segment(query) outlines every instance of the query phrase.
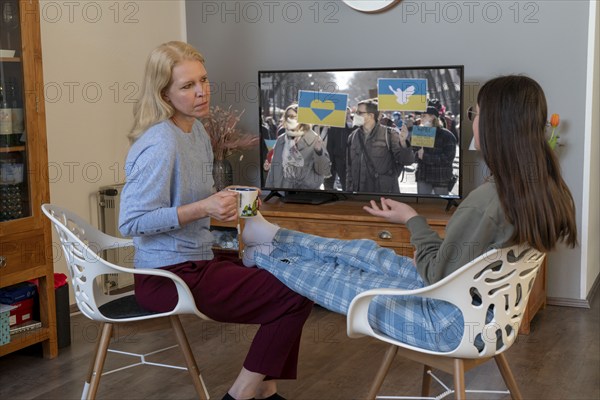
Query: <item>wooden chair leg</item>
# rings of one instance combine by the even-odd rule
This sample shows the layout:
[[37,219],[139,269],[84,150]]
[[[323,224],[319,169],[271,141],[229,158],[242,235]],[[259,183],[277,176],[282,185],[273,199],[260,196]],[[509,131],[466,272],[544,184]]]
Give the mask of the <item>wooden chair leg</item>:
[[390,345],[384,356],[384,358],[370,389],[367,398],[369,400],[374,400],[376,397],[390,368],[391,364],[397,353],[398,347],[394,345]]
[[89,386],[86,398],[92,400],[97,397],[96,396],[102,372],[106,358],[107,352],[112,335],[113,328],[113,324],[109,323],[103,323],[101,331],[101,335],[98,341],[96,353],[94,357],[93,365],[89,374]]
[[[90,361],[88,371],[85,379],[84,386],[81,397],[81,400],[87,399],[90,384],[94,370],[94,367],[97,356],[100,343],[100,338],[96,342],[93,353],[93,355]],[[100,326],[100,330],[102,330],[104,324],[102,323]]]
[[424,365],[422,381],[422,384],[421,397],[429,397],[430,391],[431,379],[432,379],[430,374],[428,373],[431,368],[427,365]]
[[177,341],[186,361],[187,367],[192,379],[195,388],[201,400],[209,400],[209,395],[201,376],[198,367],[186,336],[180,319],[178,315],[172,315],[170,318],[171,324],[176,336]]
[[464,376],[464,363],[462,359],[454,359],[454,372],[455,398],[458,400],[466,400],[466,392]]
[[521,400],[522,396],[513,375],[508,363],[503,353],[502,353],[495,356],[494,358],[502,376],[506,385],[511,393],[511,397],[515,400]]

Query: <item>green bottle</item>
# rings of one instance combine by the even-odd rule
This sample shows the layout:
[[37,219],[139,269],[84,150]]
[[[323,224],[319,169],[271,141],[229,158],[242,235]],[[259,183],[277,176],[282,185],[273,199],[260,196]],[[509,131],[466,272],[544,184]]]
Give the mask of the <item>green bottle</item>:
[[0,88],[0,146],[4,147],[13,145],[12,118],[12,111],[7,99],[8,95],[3,84]]

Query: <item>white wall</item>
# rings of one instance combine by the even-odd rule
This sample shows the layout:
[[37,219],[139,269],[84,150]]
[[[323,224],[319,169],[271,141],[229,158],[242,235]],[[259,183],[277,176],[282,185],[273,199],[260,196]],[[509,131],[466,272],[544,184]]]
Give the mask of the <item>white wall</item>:
[[[212,104],[228,104],[240,110],[245,109],[242,126],[257,131],[258,117],[256,98],[257,70],[264,69],[346,68],[398,66],[464,64],[469,92],[464,94],[467,105],[474,102],[478,85],[500,74],[521,73],[534,77],[545,89],[550,113],[560,113],[562,144],[560,158],[564,176],[573,193],[578,212],[577,216],[580,238],[583,229],[590,229],[589,241],[597,241],[598,225],[591,228],[582,218],[582,212],[590,194],[590,182],[598,178],[598,170],[584,164],[584,146],[592,130],[586,128],[586,89],[591,83],[587,82],[588,50],[589,0],[531,2],[479,1],[473,2],[411,1],[405,0],[383,13],[365,14],[354,11],[339,1],[285,1],[281,2],[203,1],[187,0],[188,40],[205,54],[210,78],[216,90],[213,94]],[[562,248],[549,255],[549,297],[583,300],[589,287],[598,274],[597,254],[581,255],[586,246],[573,249]],[[482,160],[476,152],[466,152],[464,160],[477,168],[477,173],[466,184],[467,191],[481,183]],[[249,164],[257,165],[255,156],[245,158]],[[597,194],[591,205],[598,206]],[[464,135],[472,135],[469,126]],[[584,171],[590,171],[584,183]]]
[[[51,202],[72,210],[97,225],[95,194],[99,186],[112,184],[124,181],[123,166],[129,144],[126,136],[132,124],[132,107],[139,91],[145,60],[152,48],[168,40],[185,40],[185,4],[178,0],[148,1],[41,1],[41,25],[47,124],[50,189]],[[61,254],[55,254],[55,272],[66,272],[66,267]]]
[[582,244],[585,256],[583,265],[587,264],[587,268],[582,276],[582,285],[581,298],[587,297],[595,282],[594,278],[600,274],[600,249],[598,245],[598,238],[600,238],[600,183],[598,177],[600,170],[600,119],[598,111],[600,107],[600,61],[600,8],[597,2],[590,2],[590,21],[588,67],[588,80],[592,83],[588,84],[587,102],[589,119],[587,119],[586,150],[586,165],[589,165],[589,171],[584,172],[584,182],[587,186],[585,190],[589,192],[589,203],[584,205],[583,225],[587,224],[587,229],[583,230]]

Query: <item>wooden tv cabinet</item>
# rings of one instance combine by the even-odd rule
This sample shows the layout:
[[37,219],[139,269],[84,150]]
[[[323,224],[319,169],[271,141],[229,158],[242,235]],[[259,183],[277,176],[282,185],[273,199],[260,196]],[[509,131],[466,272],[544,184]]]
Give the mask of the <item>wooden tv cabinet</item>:
[[[263,203],[260,208],[262,215],[271,222],[285,228],[322,236],[344,239],[372,239],[382,246],[393,249],[399,254],[412,257],[415,249],[410,243],[410,233],[404,225],[390,223],[378,217],[372,216],[362,209],[367,201],[340,201],[318,205],[284,203],[279,199],[273,198]],[[546,266],[545,261],[531,291],[529,302],[519,332],[527,335],[530,331],[530,323],[537,311],[546,306]],[[424,216],[432,228],[443,236],[448,221],[452,215],[453,211],[445,212],[446,203],[442,202],[411,204],[419,214]]]
[[[398,254],[412,257],[414,250],[410,242],[410,233],[404,225],[390,223],[378,217],[372,216],[361,208],[368,203],[364,201],[340,201],[318,205],[285,203],[277,199],[272,199],[262,204],[260,210],[264,217],[273,223],[286,228],[326,237],[332,237],[342,239],[370,239],[375,241],[381,246],[394,249]],[[425,216],[433,229],[443,235],[447,223],[453,212],[445,212],[445,203],[440,202],[433,204],[411,204],[421,215]]]

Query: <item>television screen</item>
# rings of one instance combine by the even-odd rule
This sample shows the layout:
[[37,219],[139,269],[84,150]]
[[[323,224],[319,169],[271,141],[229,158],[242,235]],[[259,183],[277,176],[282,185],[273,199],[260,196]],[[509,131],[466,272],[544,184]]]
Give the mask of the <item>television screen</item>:
[[456,199],[461,197],[461,114],[463,86],[463,66],[433,66],[356,69],[258,71],[260,98],[261,175],[262,189],[312,199],[317,198],[319,193],[330,195],[368,195],[434,197]]

